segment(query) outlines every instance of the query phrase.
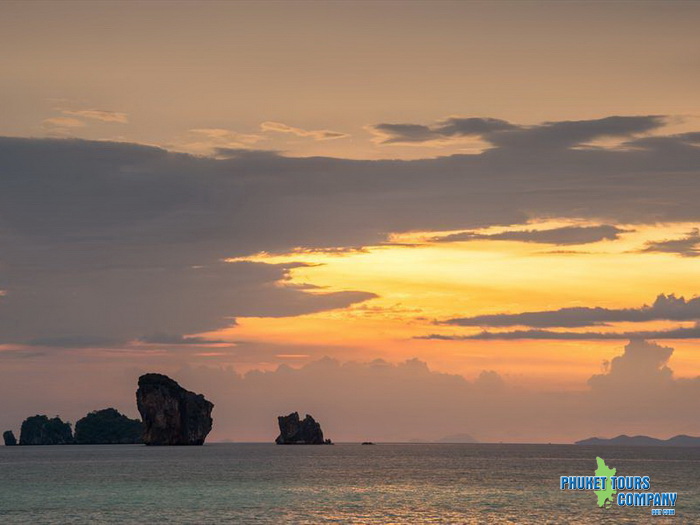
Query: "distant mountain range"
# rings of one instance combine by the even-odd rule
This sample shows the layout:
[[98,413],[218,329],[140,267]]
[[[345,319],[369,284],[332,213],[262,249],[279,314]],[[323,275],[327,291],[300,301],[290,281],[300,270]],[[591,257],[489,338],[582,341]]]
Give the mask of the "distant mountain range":
[[647,436],[633,436],[621,435],[616,437],[608,439],[594,437],[575,442],[576,445],[600,446],[664,446],[687,447],[700,447],[700,437],[696,437],[685,435],[678,435],[666,440],[659,439]]

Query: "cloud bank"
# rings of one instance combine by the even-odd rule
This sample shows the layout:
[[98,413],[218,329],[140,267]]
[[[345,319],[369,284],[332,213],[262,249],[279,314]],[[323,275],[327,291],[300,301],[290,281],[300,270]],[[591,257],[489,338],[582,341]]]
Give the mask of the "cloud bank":
[[577,245],[593,243],[605,240],[616,240],[626,230],[610,225],[600,225],[598,226],[569,226],[540,230],[521,230],[507,231],[491,234],[486,234],[474,232],[462,232],[435,237],[430,241],[437,242],[460,242],[476,240],[497,240],[560,245]]
[[660,294],[651,305],[643,305],[637,308],[612,309],[599,307],[572,307],[555,310],[512,314],[497,314],[448,319],[444,324],[459,326],[487,326],[492,327],[525,326],[542,328],[555,327],[580,327],[605,325],[616,322],[642,322],[663,320],[670,321],[685,321],[700,320],[700,296],[687,300],[683,297],[677,297],[673,294],[668,295]]
[[[190,389],[201,392],[215,403],[213,440],[254,441],[272,442],[277,433],[276,416],[296,410],[314,415],[323,424],[324,432],[335,441],[406,441],[414,439],[433,441],[454,434],[469,433],[481,441],[568,442],[596,435],[609,437],[622,433],[668,437],[676,433],[700,434],[700,420],[688,416],[700,410],[700,378],[676,379],[669,365],[673,350],[650,342],[632,341],[579,391],[536,391],[520,387],[491,369],[470,380],[458,375],[434,372],[423,362],[415,359],[393,364],[382,360],[343,363],[327,357],[295,369],[283,364],[271,372],[254,371],[241,375],[230,369],[186,366],[164,370]],[[94,363],[91,372],[68,365],[34,358],[35,369],[29,374],[26,367],[3,366],[0,370],[0,397],[22,397],[23,404],[14,404],[0,414],[0,426],[17,430],[23,418],[35,413],[60,414],[73,422],[88,411],[111,405],[135,417],[134,394],[138,375],[150,369],[142,365],[138,368],[112,365],[108,374],[102,363]]]
[[[518,224],[542,217],[582,218],[609,225],[607,230],[528,233],[538,241],[566,242],[564,235],[594,238],[617,235],[613,225],[663,221],[700,221],[698,172],[700,156],[696,134],[638,137],[664,123],[662,116],[612,117],[589,121],[544,123],[538,126],[520,126],[493,119],[463,119],[443,123],[437,128],[441,134],[480,134],[495,146],[483,153],[409,161],[387,160],[365,161],[330,158],[288,158],[275,153],[221,148],[216,158],[187,155],[137,144],[43,139],[0,138],[0,291],[0,342],[13,343],[101,340],[120,341],[160,334],[178,337],[218,328],[236,317],[294,315],[344,306],[373,297],[371,290],[348,290],[332,295],[283,287],[285,268],[221,262],[259,252],[286,253],[296,248],[358,247],[382,243],[390,232],[466,230]],[[612,135],[628,142],[619,149],[579,148],[585,141]]]
[[663,127],[666,121],[664,117],[656,115],[644,116],[614,116],[592,120],[547,122],[531,126],[517,125],[500,119],[451,117],[431,126],[416,124],[397,124],[381,123],[371,127],[380,144],[397,144],[426,143],[437,140],[471,137],[479,138],[498,148],[559,149],[580,146],[599,139],[611,137],[631,137]]

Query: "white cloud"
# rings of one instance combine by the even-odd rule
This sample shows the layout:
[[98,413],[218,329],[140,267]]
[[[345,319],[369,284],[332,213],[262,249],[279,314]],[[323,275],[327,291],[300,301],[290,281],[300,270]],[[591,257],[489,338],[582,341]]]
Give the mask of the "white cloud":
[[83,109],[79,110],[63,109],[60,111],[66,115],[76,116],[88,119],[111,123],[116,123],[125,124],[129,122],[127,113],[106,110],[94,109]]
[[78,119],[67,117],[54,117],[52,118],[48,118],[42,121],[43,127],[56,128],[77,128],[84,127],[86,124],[82,121]]
[[290,126],[286,124],[278,122],[266,121],[261,124],[261,128],[263,132],[271,132],[292,134],[300,137],[311,138],[318,141],[331,140],[349,137],[349,134],[328,130],[306,130],[301,128]]

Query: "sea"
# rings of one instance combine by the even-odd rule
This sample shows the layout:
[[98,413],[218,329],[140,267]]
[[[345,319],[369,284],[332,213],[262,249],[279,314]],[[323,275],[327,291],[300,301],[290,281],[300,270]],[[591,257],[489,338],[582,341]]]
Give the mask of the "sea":
[[[272,444],[211,443],[200,447],[150,447],[135,445],[0,447],[0,524],[233,524],[305,524],[350,523],[364,524],[505,523],[532,524],[557,523],[700,523],[700,448],[620,447],[594,447],[570,445],[474,444],[336,444],[332,446],[279,446]],[[560,491],[560,476],[594,475],[597,455],[620,475],[649,475],[653,492],[678,492],[674,516],[653,516],[651,507],[599,507],[593,491]]]

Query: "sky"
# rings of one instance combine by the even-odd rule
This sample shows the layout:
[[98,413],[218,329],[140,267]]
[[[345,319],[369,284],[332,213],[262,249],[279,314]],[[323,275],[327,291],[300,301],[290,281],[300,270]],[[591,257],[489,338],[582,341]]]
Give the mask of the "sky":
[[277,414],[312,413],[334,440],[438,440],[447,435],[469,434],[482,441],[570,442],[592,436],[699,434],[700,346],[700,35],[700,3],[686,2],[3,2],[0,6],[0,392],[0,427],[18,430],[23,418],[41,412],[73,420],[109,405],[135,417],[134,391],[141,372],[164,372],[215,402],[213,440],[273,441]]

